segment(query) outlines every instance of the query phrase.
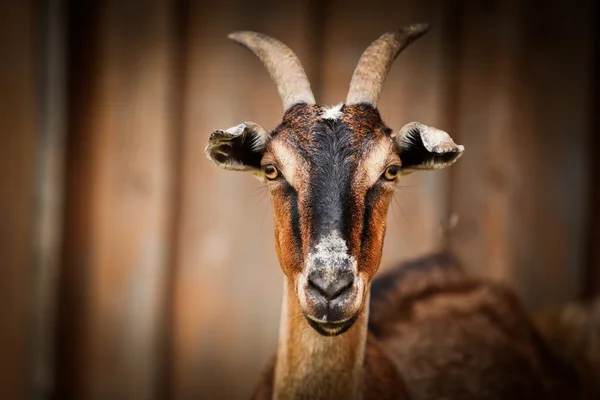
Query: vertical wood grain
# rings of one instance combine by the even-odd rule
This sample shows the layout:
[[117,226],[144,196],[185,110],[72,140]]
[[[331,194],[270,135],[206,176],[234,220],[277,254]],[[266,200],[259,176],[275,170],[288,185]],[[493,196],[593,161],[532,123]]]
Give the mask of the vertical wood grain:
[[[59,330],[63,363],[72,373],[63,376],[61,396],[81,398],[157,398],[164,326],[165,278],[170,256],[170,220],[172,212],[172,147],[177,134],[171,131],[170,97],[171,85],[171,7],[168,1],[156,0],[148,2],[106,2],[96,8],[73,4],[71,23],[77,26],[70,31],[73,43],[70,72],[74,74],[70,96],[71,113],[67,213],[61,323]],[[76,333],[68,333],[69,327],[73,327]]]
[[[587,154],[590,160],[590,170],[588,182],[590,191],[588,207],[589,211],[589,217],[587,221],[586,259],[585,272],[582,278],[582,295],[586,298],[593,298],[600,295],[600,246],[597,245],[600,241],[600,210],[597,206],[600,202],[600,157],[596,156],[600,153],[600,114],[596,111],[600,109],[600,78],[596,72],[593,78],[593,95],[589,108],[592,119],[588,150]],[[596,71],[600,68],[600,4],[594,2],[595,31],[593,40],[595,44],[592,68]]]
[[48,399],[54,391],[54,331],[56,319],[56,294],[60,261],[62,216],[63,206],[63,171],[65,151],[65,54],[65,25],[66,9],[64,0],[47,0],[38,2],[36,11],[37,75],[36,93],[37,101],[37,129],[35,187],[34,239],[32,288],[30,298],[31,319],[29,324],[30,352],[28,360],[30,362],[28,379],[32,386],[30,390],[31,399]]
[[2,2],[0,6],[0,52],[2,59],[0,67],[0,169],[3,173],[0,191],[0,399],[25,399],[27,395],[27,377],[29,310],[28,304],[31,281],[33,238],[33,210],[36,120],[35,115],[35,36],[34,4],[30,1]]
[[467,3],[461,13],[462,32],[460,68],[456,82],[459,105],[456,130],[466,148],[465,156],[453,169],[452,207],[456,209],[461,221],[451,245],[469,267],[483,274],[507,281],[516,288],[527,305],[533,308],[558,305],[575,297],[578,292],[583,259],[583,235],[587,194],[586,181],[588,161],[585,146],[588,129],[591,73],[591,28],[593,24],[589,2],[573,8],[558,3],[542,8],[518,2]]
[[92,131],[98,86],[89,78],[97,75],[99,5],[69,0],[67,18],[66,96],[67,106],[64,181],[63,238],[61,252],[61,263],[58,280],[57,301],[55,376],[56,380],[56,398],[71,399],[89,397],[90,376],[88,372],[90,363],[89,356],[90,350],[88,342],[90,314],[90,271],[92,267],[93,229],[90,209],[94,194],[92,173],[96,160],[96,139]]

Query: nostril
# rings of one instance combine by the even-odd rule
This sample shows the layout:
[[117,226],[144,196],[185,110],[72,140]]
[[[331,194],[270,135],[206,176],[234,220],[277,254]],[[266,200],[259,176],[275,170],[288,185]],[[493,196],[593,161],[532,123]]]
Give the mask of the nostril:
[[331,300],[339,296],[352,286],[354,279],[353,274],[349,272],[331,273],[332,272],[315,271],[308,276],[308,284],[318,292],[322,296],[329,300]]

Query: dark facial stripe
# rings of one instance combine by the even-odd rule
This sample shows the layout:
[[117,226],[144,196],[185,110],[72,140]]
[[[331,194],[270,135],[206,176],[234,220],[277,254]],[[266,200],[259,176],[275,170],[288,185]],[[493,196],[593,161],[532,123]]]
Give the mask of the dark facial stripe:
[[300,220],[300,214],[298,206],[298,197],[297,193],[292,186],[289,185],[284,189],[286,198],[288,198],[290,203],[291,231],[294,244],[294,248],[298,254],[299,257],[301,257],[302,251],[302,242]]
[[323,235],[327,235],[333,230],[337,230],[343,238],[347,238],[351,213],[351,184],[355,169],[356,150],[354,146],[352,131],[344,124],[337,121],[326,120],[321,123],[317,124],[313,133],[313,145],[311,149],[310,162],[311,168],[309,200],[313,205],[311,225],[313,228],[311,241],[314,245]]
[[361,243],[368,243],[372,235],[370,230],[372,215],[373,207],[378,197],[378,190],[377,186],[372,186],[367,192],[365,197],[363,217],[363,225],[361,235]]

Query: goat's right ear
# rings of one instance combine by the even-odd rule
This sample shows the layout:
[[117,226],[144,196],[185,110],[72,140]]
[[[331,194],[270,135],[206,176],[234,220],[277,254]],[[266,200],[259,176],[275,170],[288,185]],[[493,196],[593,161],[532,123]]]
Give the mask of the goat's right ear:
[[254,171],[260,169],[260,162],[262,158],[264,149],[269,137],[269,135],[264,128],[255,123],[248,121],[226,130],[215,130],[211,135],[205,150],[207,157],[220,167],[228,170],[245,171]]

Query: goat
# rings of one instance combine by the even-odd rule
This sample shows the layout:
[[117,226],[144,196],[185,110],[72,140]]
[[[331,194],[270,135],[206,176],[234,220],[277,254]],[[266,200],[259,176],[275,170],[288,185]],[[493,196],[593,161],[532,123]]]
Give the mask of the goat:
[[503,287],[469,277],[449,256],[437,255],[400,268],[398,274],[377,279],[371,296],[371,282],[379,267],[386,226],[386,216],[396,183],[405,175],[417,171],[442,169],[459,160],[465,148],[456,144],[446,132],[414,121],[395,133],[383,123],[376,105],[385,77],[397,55],[411,42],[429,30],[427,24],[416,24],[383,35],[365,49],[353,74],[346,102],[333,107],[317,106],[303,67],[291,49],[275,39],[259,33],[244,31],[231,33],[228,37],[252,51],[263,63],[276,84],[284,109],[283,121],[271,132],[250,121],[225,130],[215,130],[210,136],[205,153],[219,168],[250,172],[266,184],[274,211],[275,248],[285,279],[277,354],[254,392],[254,398],[299,399],[496,399],[563,398],[574,389],[566,367],[554,356],[537,333],[516,297]]

